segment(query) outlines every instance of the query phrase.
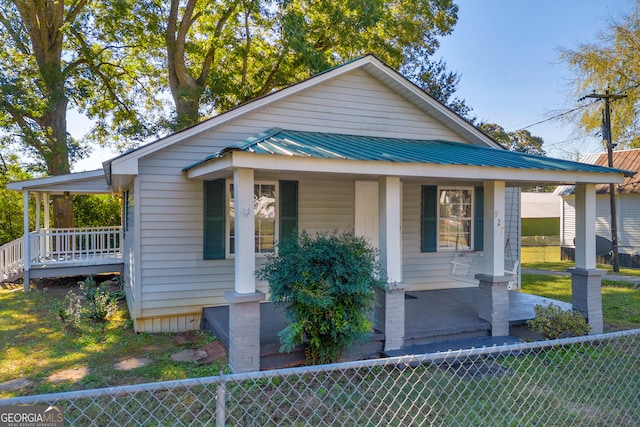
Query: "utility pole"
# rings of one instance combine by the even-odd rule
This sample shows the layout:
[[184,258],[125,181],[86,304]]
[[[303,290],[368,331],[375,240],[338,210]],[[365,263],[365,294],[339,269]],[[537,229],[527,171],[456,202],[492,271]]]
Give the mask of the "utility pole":
[[[606,141],[608,160],[608,166],[614,168],[613,155],[613,149],[617,144],[613,143],[611,128],[610,111],[610,104],[611,100],[626,98],[627,94],[611,94],[607,89],[604,94],[598,94],[594,93],[583,97],[586,98],[603,99],[605,103],[605,107],[603,113],[603,122],[602,133],[603,141]],[[612,253],[612,266],[614,272],[619,272],[618,243],[617,228],[616,199],[616,187],[614,183],[609,183],[610,203],[610,209],[611,221],[610,226],[613,250]]]

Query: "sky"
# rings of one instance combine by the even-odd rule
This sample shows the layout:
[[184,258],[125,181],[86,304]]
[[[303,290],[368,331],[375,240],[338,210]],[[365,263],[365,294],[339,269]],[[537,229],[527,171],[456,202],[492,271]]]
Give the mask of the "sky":
[[[508,131],[515,131],[581,105],[568,94],[570,72],[559,59],[559,49],[575,49],[582,43],[596,42],[599,31],[604,31],[614,19],[629,15],[635,7],[635,1],[623,0],[458,0],[459,10],[457,24],[452,34],[441,40],[441,46],[436,55],[442,57],[450,69],[462,76],[455,96],[465,100],[478,120],[498,124]],[[550,157],[575,159],[576,152],[582,155],[603,151],[599,138],[579,138],[572,125],[557,119],[526,128],[533,134],[544,139],[543,147]],[[600,93],[607,88],[592,88]]]
[[[559,48],[576,49],[580,43],[596,42],[598,32],[605,30],[612,19],[630,14],[635,6],[635,1],[629,0],[458,0],[459,9],[458,20],[452,34],[441,39],[441,46],[434,59],[443,58],[450,70],[457,72],[461,77],[456,95],[473,108],[472,114],[480,121],[498,124],[508,131],[518,130],[578,106],[577,100],[571,99],[567,95],[569,71],[559,60]],[[548,156],[575,159],[576,153],[583,155],[603,151],[598,138],[579,138],[571,125],[557,119],[527,128],[533,135],[544,138],[543,146]],[[118,154],[108,150],[95,150],[91,157],[75,164],[73,171],[99,169],[103,161]],[[87,123],[72,114],[69,119],[70,132],[78,138],[89,128]],[[607,88],[593,88],[600,91]]]

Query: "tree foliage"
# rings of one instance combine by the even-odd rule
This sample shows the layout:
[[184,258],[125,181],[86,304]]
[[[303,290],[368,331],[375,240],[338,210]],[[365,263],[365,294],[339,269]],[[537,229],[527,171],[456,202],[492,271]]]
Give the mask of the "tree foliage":
[[[44,164],[48,175],[69,174],[71,161],[85,154],[86,146],[70,137],[67,128],[67,109],[75,107],[97,121],[97,136],[108,121],[118,123],[118,134],[126,135],[126,123],[137,123],[138,115],[132,105],[133,92],[128,70],[123,68],[121,46],[109,45],[102,40],[98,31],[102,13],[107,10],[109,3],[87,0],[59,1],[43,0],[9,0],[0,5],[0,42],[4,48],[0,51],[0,127],[5,131],[3,136]],[[54,224],[58,227],[73,227],[73,214],[69,197],[54,197]],[[135,125],[132,134],[141,134]]]
[[202,115],[227,110],[239,104],[301,80],[367,53],[374,53],[391,66],[399,69],[409,48],[432,54],[438,46],[437,38],[450,33],[457,19],[457,6],[450,0],[385,1],[375,0],[327,0],[319,1],[297,0],[232,0],[228,1],[182,0],[152,0],[138,1],[130,0],[130,14],[138,19],[120,27],[119,36],[130,40],[132,44],[144,44],[150,48],[146,51],[148,63],[163,63],[159,56],[166,57],[166,79],[153,81],[159,91],[165,90],[168,83],[176,111],[175,126],[179,128],[197,123]]
[[[570,97],[573,101],[593,92],[602,93],[609,89],[610,93],[627,94],[626,98],[612,101],[611,117],[613,141],[623,147],[640,147],[640,119],[638,107],[640,103],[640,1],[638,1],[635,9],[630,15],[617,19],[612,18],[607,28],[599,34],[597,41],[590,43],[582,43],[575,49],[562,49],[560,57],[572,73]],[[601,134],[603,104],[588,98],[583,103],[590,103],[584,108],[579,110],[572,118],[577,119],[583,129],[590,134]]]
[[[5,156],[0,154],[0,246],[18,238],[23,235],[23,199],[20,193],[6,189],[6,183],[11,182],[30,179],[30,175],[19,166],[16,156]],[[34,223],[35,219],[32,217],[30,222]]]
[[90,227],[121,226],[121,204],[118,195],[110,194],[97,194],[93,195],[74,195],[73,202],[74,215],[77,227]]
[[419,87],[462,117],[473,123],[476,119],[470,116],[472,108],[466,104],[465,100],[459,98],[454,95],[458,88],[461,76],[457,73],[448,70],[444,60],[434,61],[429,60],[430,54],[422,49],[410,49],[402,66],[399,71],[406,77]]
[[478,126],[479,129],[491,137],[497,142],[507,149],[513,151],[544,156],[546,154],[542,146],[544,142],[542,138],[537,136],[532,135],[528,130],[518,130],[514,132],[508,132],[503,128],[497,124],[485,123],[480,123]]
[[289,351],[297,345],[307,342],[307,362],[311,364],[336,362],[347,347],[364,338],[373,329],[369,315],[375,301],[375,291],[384,287],[385,281],[376,258],[376,252],[363,237],[356,236],[352,230],[341,234],[318,234],[313,238],[303,231],[298,239],[288,239],[278,245],[278,254],[268,258],[266,265],[257,272],[257,277],[269,281],[272,301],[285,307],[289,324],[279,334],[282,345],[281,351]]

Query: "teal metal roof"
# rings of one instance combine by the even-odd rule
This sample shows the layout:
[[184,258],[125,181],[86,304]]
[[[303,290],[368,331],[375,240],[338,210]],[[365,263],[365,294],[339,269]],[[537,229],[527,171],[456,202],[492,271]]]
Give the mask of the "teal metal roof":
[[226,153],[234,151],[241,151],[259,154],[293,156],[314,158],[375,161],[386,161],[400,163],[421,163],[447,165],[456,165],[561,171],[592,172],[618,172],[627,175],[634,172],[517,152],[456,142],[440,140],[418,140],[410,139],[360,136],[319,132],[309,132],[285,130],[274,128],[265,132],[252,136],[237,144],[226,148],[208,157],[202,161],[185,168],[185,171],[211,160],[221,157]]

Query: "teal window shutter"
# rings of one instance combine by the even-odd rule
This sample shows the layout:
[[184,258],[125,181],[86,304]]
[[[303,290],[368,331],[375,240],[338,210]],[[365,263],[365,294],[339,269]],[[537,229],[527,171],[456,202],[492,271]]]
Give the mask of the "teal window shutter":
[[221,179],[213,181],[205,181],[204,186],[204,259],[224,259],[226,255],[225,252],[225,226],[226,214],[225,179]]
[[473,226],[474,228],[474,251],[483,251],[483,245],[484,223],[483,217],[484,213],[484,188],[480,186],[475,188],[475,199],[474,222]]
[[289,237],[297,237],[298,225],[298,181],[279,181],[279,197],[280,201],[279,206],[280,221],[279,226],[279,236],[280,242]]
[[437,186],[422,186],[421,215],[421,252],[437,252],[437,210],[438,202],[437,191]]

